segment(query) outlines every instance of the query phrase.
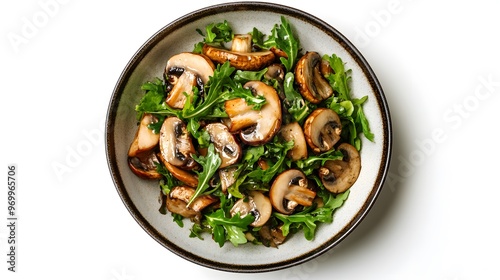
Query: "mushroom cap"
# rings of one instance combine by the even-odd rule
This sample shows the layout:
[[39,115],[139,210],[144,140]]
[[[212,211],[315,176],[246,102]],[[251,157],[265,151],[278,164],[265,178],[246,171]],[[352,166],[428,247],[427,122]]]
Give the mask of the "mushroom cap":
[[160,130],[160,138],[159,142],[161,155],[165,161],[173,165],[187,169],[191,169],[195,167],[196,163],[191,155],[196,153],[192,141],[191,136],[187,130],[185,123],[177,117],[167,117],[164,121]]
[[333,95],[333,89],[325,78],[321,72],[322,58],[317,52],[308,52],[298,60],[295,70],[295,80],[298,85],[299,90],[302,96],[312,103],[317,104],[323,100]]
[[273,87],[266,84],[260,81],[249,81],[244,86],[252,91],[256,95],[264,96],[267,103],[263,105],[260,111],[254,110],[241,98],[232,99],[225,102],[225,109],[230,119],[229,131],[234,132],[240,131],[240,140],[246,144],[254,146],[266,143],[272,139],[278,132],[281,125],[282,118],[281,107],[281,102],[276,91]]
[[229,131],[228,127],[221,123],[210,123],[204,128],[210,136],[212,144],[214,142],[215,149],[218,153],[222,161],[219,168],[223,168],[233,164],[237,162],[240,158],[242,153],[240,146],[233,135]]
[[169,59],[165,68],[165,76],[169,77],[167,80],[172,88],[169,91],[169,93],[165,101],[170,107],[179,109],[183,108],[187,98],[185,94],[191,96],[194,94],[193,87],[199,85],[200,90],[203,90],[203,85],[209,81],[209,77],[213,75],[215,67],[212,61],[207,57],[205,55],[187,52],[183,52],[173,56]]
[[240,212],[240,217],[243,217],[251,213],[254,215],[255,219],[250,225],[254,227],[259,227],[264,225],[269,219],[271,215],[272,211],[272,207],[269,198],[259,191],[250,191],[247,196],[240,199],[235,203],[230,211],[231,215],[233,216]]
[[238,52],[225,49],[219,48],[205,44],[203,47],[202,52],[207,56],[213,61],[217,63],[222,64],[229,60],[230,65],[235,68],[239,70],[255,71],[263,68],[267,66],[273,62],[275,58],[274,52],[269,51],[247,52]]
[[159,134],[155,133],[147,127],[151,124],[155,123],[159,120],[151,114],[146,113],[142,117],[137,130],[133,141],[129,149],[128,154],[129,157],[133,157],[144,152],[149,151],[157,146],[159,141]]
[[342,152],[344,156],[342,160],[335,160],[327,161],[319,171],[319,176],[326,189],[333,193],[340,193],[344,192],[352,186],[356,181],[360,173],[361,167],[361,162],[359,153],[355,147],[348,143],[343,143],[338,146],[338,150]]
[[332,149],[336,143],[340,140],[340,136],[342,129],[342,125],[339,117],[335,111],[327,108],[318,108],[310,114],[304,123],[304,133],[306,141],[310,148],[316,153],[325,152]]
[[281,127],[280,132],[281,137],[287,142],[293,140],[294,144],[293,149],[289,150],[287,155],[294,161],[307,158],[308,154],[306,140],[301,126],[296,122],[292,122]]
[[183,69],[183,71],[188,71],[194,74],[200,78],[205,85],[209,81],[209,77],[213,75],[215,66],[211,60],[206,55],[187,52],[183,52],[173,56],[169,59],[165,68],[165,73],[170,73],[174,69]]
[[291,214],[297,205],[307,206],[311,206],[316,194],[316,193],[308,188],[308,181],[304,173],[297,169],[288,169],[277,176],[273,182],[269,192],[269,196],[272,206],[279,212],[285,214]]

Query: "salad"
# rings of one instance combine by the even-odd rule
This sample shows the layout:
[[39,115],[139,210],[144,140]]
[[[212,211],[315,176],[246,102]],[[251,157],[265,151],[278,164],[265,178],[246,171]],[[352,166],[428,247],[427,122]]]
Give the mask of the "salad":
[[334,213],[348,197],[350,188],[358,178],[361,168],[360,151],[362,147],[361,136],[373,142],[374,138],[362,109],[368,97],[354,98],[350,91],[351,70],[347,69],[342,59],[334,54],[323,54],[316,50],[303,50],[290,22],[282,16],[267,35],[256,28],[245,34],[236,34],[228,21],[206,25],[205,30],[197,29],[202,39],[191,49],[168,58],[163,76],[143,84],[141,88],[144,94],[136,107],[138,126],[128,152],[128,166],[137,176],[150,180],[158,180],[162,199],[161,214],[169,213],[179,226],[184,227],[187,220],[191,222],[190,237],[204,239],[209,235],[221,247],[229,242],[236,246],[247,243],[276,247],[284,242],[293,234],[302,232],[307,240],[313,240],[319,224],[332,223]]

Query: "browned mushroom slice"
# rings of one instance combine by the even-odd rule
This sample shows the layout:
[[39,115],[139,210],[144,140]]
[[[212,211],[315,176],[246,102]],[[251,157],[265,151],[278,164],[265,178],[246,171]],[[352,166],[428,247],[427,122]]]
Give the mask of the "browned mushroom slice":
[[192,141],[191,136],[187,130],[186,126],[178,117],[170,117],[165,119],[160,130],[160,140],[159,140],[161,156],[169,163],[175,166],[184,168],[185,169],[191,169],[197,166],[191,155],[196,153]]
[[292,149],[288,151],[287,156],[291,158],[294,161],[307,158],[308,154],[306,140],[302,128],[297,122],[293,122],[288,124],[281,127],[280,132],[281,137],[286,141],[294,141],[294,145]]
[[203,47],[202,52],[212,60],[217,63],[222,64],[229,60],[230,65],[236,69],[253,71],[260,70],[271,64],[274,61],[275,57],[274,53],[270,51],[263,51],[251,52],[251,42],[252,40],[251,35],[239,35],[234,37],[233,42],[233,46],[231,50],[216,47],[205,44]]
[[177,186],[172,188],[167,198],[166,202],[166,206],[169,211],[179,214],[187,218],[193,218],[197,216],[201,215],[201,211],[210,205],[216,202],[217,200],[216,198],[210,195],[205,194],[198,197],[191,203],[190,207],[186,207],[189,201],[195,192],[194,188],[186,186]]
[[339,116],[333,110],[326,108],[318,108],[309,115],[304,124],[304,133],[306,141],[310,148],[316,153],[325,152],[331,150],[340,139],[340,135],[342,130],[342,125]]
[[253,108],[247,105],[243,98],[232,99],[225,102],[225,110],[230,119],[229,132],[235,132],[240,131],[240,137],[243,142],[249,145],[261,145],[271,140],[277,133],[281,125],[282,116],[281,111],[281,102],[275,89],[271,86],[259,81],[250,81],[243,86],[249,89],[256,95],[264,96],[267,103],[263,105],[260,111],[251,109]]
[[338,150],[341,151],[344,156],[342,160],[327,161],[319,171],[319,176],[326,189],[333,193],[340,193],[344,192],[352,186],[356,182],[360,172],[361,166],[361,162],[359,153],[355,147],[347,143],[343,143],[338,146]]
[[308,181],[304,173],[297,169],[290,169],[278,175],[274,181],[270,189],[269,195],[272,206],[279,212],[285,214],[291,214],[298,205],[307,206],[311,206],[316,194],[317,193],[308,188]]
[[240,158],[242,153],[241,148],[234,137],[229,131],[228,127],[221,123],[211,123],[206,126],[205,129],[210,136],[212,142],[221,159],[221,164],[219,168],[223,168],[233,164],[237,162]]
[[230,211],[232,217],[233,216],[240,212],[240,217],[244,217],[249,214],[252,214],[256,219],[250,225],[254,227],[259,227],[264,225],[269,219],[271,215],[272,211],[272,207],[269,198],[261,192],[257,191],[250,191],[247,196],[238,200],[234,205]]
[[169,93],[165,101],[170,107],[179,109],[183,108],[187,98],[187,96],[191,96],[194,94],[193,87],[198,86],[199,90],[203,92],[203,86],[209,81],[209,77],[214,75],[213,74],[215,67],[212,61],[206,56],[199,54],[184,52],[171,57],[167,63],[165,70],[165,75]]
[[308,52],[298,60],[295,70],[295,79],[298,85],[299,90],[303,97],[312,103],[316,104],[333,95],[333,90],[328,81],[326,80],[321,72],[321,67],[322,57],[316,52]]
[[151,179],[157,179],[161,178],[161,174],[156,171],[159,161],[156,155],[155,151],[159,141],[159,134],[154,133],[148,126],[157,122],[157,118],[150,114],[144,114],[140,122],[133,141],[129,147],[128,156],[128,163],[129,167],[133,173],[142,178]]
[[133,141],[129,149],[128,154],[129,157],[133,157],[146,151],[150,151],[151,150],[158,145],[159,139],[159,134],[154,132],[148,128],[149,125],[158,122],[157,118],[150,114],[144,114],[140,122]]
[[165,167],[172,175],[174,177],[180,181],[191,187],[197,187],[198,183],[198,177],[195,173],[182,169],[171,164],[166,161],[162,161]]
[[129,167],[133,173],[142,178],[147,179],[158,179],[163,178],[161,174],[157,172],[157,165],[159,162],[158,158],[157,158],[155,153],[152,149],[150,152],[142,153],[142,154],[131,157],[128,158],[128,163]]

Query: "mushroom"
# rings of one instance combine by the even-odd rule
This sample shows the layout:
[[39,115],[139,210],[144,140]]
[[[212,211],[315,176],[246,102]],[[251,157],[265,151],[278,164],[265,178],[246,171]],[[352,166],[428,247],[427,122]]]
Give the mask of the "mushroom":
[[256,218],[250,225],[254,227],[259,227],[264,225],[269,219],[271,215],[272,211],[272,207],[269,198],[259,191],[250,191],[247,196],[240,199],[236,202],[230,210],[231,216],[234,216],[238,213],[240,213],[240,217],[244,217],[249,214],[251,214]]
[[191,155],[196,153],[195,151],[190,134],[187,130],[185,123],[177,117],[167,117],[164,121],[160,130],[160,138],[159,142],[161,155],[163,159],[172,165],[186,169],[194,169],[197,165]]
[[172,175],[174,177],[180,181],[191,187],[197,187],[198,185],[198,176],[192,172],[185,170],[175,166],[164,160],[163,159],[163,164],[165,167]]
[[271,140],[277,133],[281,125],[282,116],[281,111],[281,104],[276,90],[272,87],[260,81],[249,81],[244,86],[252,91],[254,95],[260,95],[265,97],[267,103],[262,106],[261,110],[254,110],[252,106],[248,105],[243,98],[237,98],[226,101],[224,106],[230,120],[229,127],[229,131],[233,133],[240,131],[240,137],[243,142],[249,145],[255,146],[263,144]]
[[304,122],[304,133],[306,141],[310,148],[316,153],[324,152],[331,150],[340,139],[340,135],[342,130],[342,125],[339,116],[333,110],[326,108],[318,108],[312,112]]
[[167,208],[170,212],[175,213],[187,218],[195,218],[200,216],[203,209],[217,201],[217,200],[214,196],[207,194],[202,195],[198,197],[191,203],[190,207],[186,207],[189,201],[195,192],[194,188],[186,186],[177,186],[172,188],[167,196],[166,205]]
[[272,206],[279,212],[285,214],[291,214],[298,205],[307,206],[311,206],[316,195],[316,192],[308,188],[308,181],[304,173],[297,169],[288,169],[277,176],[272,185],[269,192],[269,195]]
[[155,147],[156,147],[159,141],[159,134],[156,133],[148,127],[151,124],[158,122],[158,119],[151,114],[146,113],[142,117],[137,130],[133,141],[130,146],[128,153],[128,157],[134,157],[144,152],[149,151]]
[[287,142],[294,140],[294,145],[292,149],[288,151],[287,156],[291,158],[294,161],[307,158],[308,154],[306,140],[301,126],[296,122],[292,122],[281,127],[280,132],[281,137]]
[[221,189],[223,193],[227,193],[227,189],[236,182],[236,172],[238,171],[238,167],[234,166],[229,167],[220,169],[218,173],[221,185]]
[[342,160],[334,160],[326,161],[324,165],[319,170],[319,176],[325,188],[333,193],[342,193],[351,187],[356,181],[360,173],[361,163],[359,152],[355,147],[347,143],[343,143],[338,146],[338,150],[344,155]]
[[285,235],[284,237],[282,230],[282,226],[272,227],[272,228],[267,224],[260,228],[258,232],[260,237],[260,240],[265,246],[270,247],[276,248],[285,241],[286,237]]
[[201,54],[184,52],[173,56],[168,60],[165,70],[165,75],[169,93],[165,101],[170,107],[181,109],[183,108],[188,96],[192,96],[194,94],[193,87],[198,86],[199,91],[203,92],[205,84],[209,81],[209,77],[213,75],[215,67],[212,61],[207,57]]
[[308,52],[298,60],[295,70],[295,80],[298,86],[300,92],[303,97],[312,103],[317,104],[323,100],[333,95],[333,89],[323,75],[321,71],[322,57],[316,52]]
[[242,153],[241,148],[234,137],[229,131],[228,127],[221,123],[211,123],[206,125],[205,129],[208,133],[210,135],[210,139],[219,155],[222,161],[219,168],[223,168],[233,164],[237,162],[241,156]]
[[134,138],[129,148],[128,155],[128,163],[129,167],[133,173],[142,178],[151,179],[158,179],[162,177],[156,170],[157,164],[159,161],[156,155],[155,151],[159,141],[159,134],[153,132],[148,126],[157,122],[157,118],[150,114],[144,114],[140,122]]
[[284,84],[285,74],[286,72],[283,64],[279,63],[275,63],[268,66],[266,72],[263,77],[267,80],[275,80],[277,83],[278,90],[278,94],[281,100],[284,100],[286,97],[284,93],[284,89],[283,82]]
[[247,34],[244,35],[238,34],[233,37],[231,50],[220,48],[206,44],[202,47],[202,53],[207,56],[213,61],[217,63],[222,64],[229,60],[230,65],[236,69],[254,71],[259,70],[271,64],[275,58],[275,54],[269,50],[253,52],[251,44],[252,40],[251,35]]
[[155,154],[153,150],[152,151],[128,158],[128,163],[129,167],[133,173],[142,178],[147,179],[158,179],[163,178],[161,174],[157,172],[157,165],[159,161]]

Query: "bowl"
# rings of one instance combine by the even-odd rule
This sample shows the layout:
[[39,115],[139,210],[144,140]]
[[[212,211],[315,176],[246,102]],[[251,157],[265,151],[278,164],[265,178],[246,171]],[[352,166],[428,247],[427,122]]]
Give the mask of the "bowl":
[[[382,188],[389,166],[391,150],[391,124],[388,106],[381,86],[370,66],[353,44],[337,30],[322,20],[308,13],[287,6],[261,2],[235,2],[211,6],[194,11],[169,23],[146,41],[132,57],[126,66],[118,80],[111,97],[107,113],[106,134],[106,153],[110,174],[120,198],[137,223],[155,240],[167,249],[179,256],[196,264],[218,270],[234,272],[264,272],[287,268],[310,260],[324,253],[337,245],[357,227],[372,207]],[[349,197],[341,208],[334,213],[334,221],[330,224],[321,224],[318,228],[314,239],[308,242],[301,233],[295,234],[277,249],[249,244],[234,246],[229,243],[221,248],[209,238],[203,240],[188,237],[190,226],[186,225],[182,228],[173,222],[171,216],[160,214],[159,188],[157,181],[147,181],[139,178],[131,172],[127,164],[127,151],[134,137],[137,122],[134,109],[143,94],[140,88],[142,83],[162,76],[166,62],[170,56],[193,48],[202,38],[195,30],[204,28],[208,24],[228,20],[236,33],[250,32],[254,26],[264,32],[270,31],[274,24],[279,23],[281,16],[285,16],[294,28],[304,50],[317,50],[318,52],[338,55],[352,71],[351,93],[355,97],[369,96],[364,106],[364,110],[376,139],[372,142],[363,139],[363,148],[361,152],[362,170],[356,183],[351,187]]]

